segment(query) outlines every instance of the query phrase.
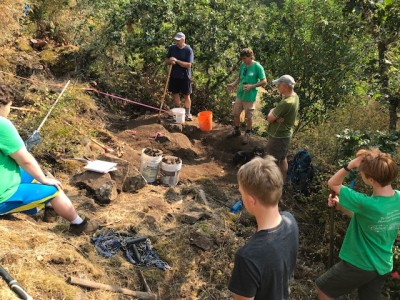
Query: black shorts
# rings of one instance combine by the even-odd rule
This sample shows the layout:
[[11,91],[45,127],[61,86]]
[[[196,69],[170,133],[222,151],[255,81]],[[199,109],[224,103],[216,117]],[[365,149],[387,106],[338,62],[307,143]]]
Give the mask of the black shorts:
[[172,78],[171,76],[169,83],[169,92],[174,93],[174,94],[177,93],[184,95],[190,95],[192,92],[192,87],[191,80],[187,78],[182,79],[176,78]]
[[344,261],[340,261],[317,279],[316,284],[320,290],[330,297],[336,298],[349,293],[353,290],[358,289],[358,296],[360,300],[379,300],[382,288],[386,279],[386,275],[380,275],[375,271],[366,271],[358,268]]

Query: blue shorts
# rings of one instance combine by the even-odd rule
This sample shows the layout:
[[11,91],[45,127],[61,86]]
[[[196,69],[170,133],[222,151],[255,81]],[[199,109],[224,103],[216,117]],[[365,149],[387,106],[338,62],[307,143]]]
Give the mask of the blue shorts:
[[43,185],[39,183],[30,175],[20,168],[21,182],[16,192],[9,198],[0,204],[0,215],[21,212],[32,214],[36,213],[43,208],[45,204],[51,200],[59,194],[58,190],[55,186]]
[[182,79],[176,78],[171,77],[169,83],[169,92],[176,94],[177,93],[184,95],[190,95],[192,92],[192,87],[191,80],[187,78]]

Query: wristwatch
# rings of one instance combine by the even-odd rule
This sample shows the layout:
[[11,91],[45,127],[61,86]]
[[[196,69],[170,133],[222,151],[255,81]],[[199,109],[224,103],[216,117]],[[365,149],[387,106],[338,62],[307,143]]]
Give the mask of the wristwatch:
[[351,169],[348,168],[348,163],[346,163],[342,165],[342,168],[346,170],[344,171],[351,172]]

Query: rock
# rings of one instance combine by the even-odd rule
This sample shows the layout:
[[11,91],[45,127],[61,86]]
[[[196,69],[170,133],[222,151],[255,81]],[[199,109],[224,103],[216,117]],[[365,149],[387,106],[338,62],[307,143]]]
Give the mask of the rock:
[[31,46],[35,49],[40,51],[48,45],[47,41],[39,39],[30,39],[29,41]]
[[165,192],[165,196],[164,196],[167,202],[170,203],[176,202],[182,200],[182,197],[178,190],[174,187],[171,187]]
[[179,221],[183,223],[192,225],[196,223],[198,221],[206,219],[210,219],[212,217],[208,214],[203,212],[191,212],[189,213],[184,213],[179,217]]
[[115,181],[111,179],[111,177],[109,173],[104,174],[90,171],[86,171],[82,173],[77,174],[72,177],[72,183],[80,188],[86,189],[89,193],[93,195],[94,199],[100,204],[107,204],[116,199],[118,194],[117,193],[116,185]]
[[182,132],[183,130],[183,126],[182,124],[172,123],[168,123],[164,124],[165,129],[166,129],[170,132]]
[[[112,179],[116,182],[117,191],[119,192],[123,191],[123,187],[130,169],[128,161],[121,159],[110,154],[104,154],[98,157],[99,161],[100,160],[117,163],[117,170],[115,171],[110,172],[110,175]],[[138,189],[137,187],[135,191]]]
[[133,167],[132,169],[131,167],[129,173],[125,179],[122,189],[123,192],[133,193],[144,187],[147,183],[145,179],[139,171],[138,169]]
[[204,234],[197,232],[195,232],[191,234],[190,239],[190,244],[194,245],[203,250],[206,251],[211,249],[214,243],[212,239]]

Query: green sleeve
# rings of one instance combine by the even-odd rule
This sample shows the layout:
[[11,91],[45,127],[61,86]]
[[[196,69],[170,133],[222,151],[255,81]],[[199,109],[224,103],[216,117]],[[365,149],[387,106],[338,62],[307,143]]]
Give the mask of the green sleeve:
[[266,78],[265,72],[263,66],[262,68],[261,64],[258,64],[258,71],[259,75],[258,77],[260,81]]
[[8,119],[0,117],[0,149],[4,154],[4,155],[8,156],[23,148],[24,147],[24,143],[19,134],[17,130],[14,126]]
[[369,197],[367,195],[357,192],[345,186],[342,186],[339,193],[339,201],[340,205],[349,210],[356,213],[360,211],[362,208],[364,200]]
[[291,109],[292,105],[284,101],[282,101],[274,108],[273,113],[273,115],[278,118],[280,117],[284,117],[286,113],[288,113]]

